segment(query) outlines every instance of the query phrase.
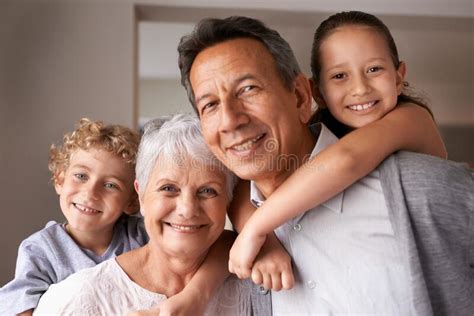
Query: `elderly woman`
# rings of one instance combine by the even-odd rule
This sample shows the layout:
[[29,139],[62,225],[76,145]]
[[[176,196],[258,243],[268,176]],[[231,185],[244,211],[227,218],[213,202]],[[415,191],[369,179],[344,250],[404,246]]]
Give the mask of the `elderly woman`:
[[[231,199],[234,182],[234,177],[210,152],[203,141],[197,118],[185,115],[177,115],[160,127],[157,120],[147,124],[140,146],[137,161],[135,186],[139,196],[141,211],[144,216],[145,227],[150,239],[147,245],[105,262],[93,268],[84,270],[51,287],[42,297],[34,313],[113,315],[154,307],[167,298],[179,293],[186,285],[198,269],[206,256],[210,247],[224,230],[226,209]],[[251,283],[240,281],[233,277],[229,277],[211,300],[206,310],[208,315],[235,315],[270,314],[269,297],[258,294]]]

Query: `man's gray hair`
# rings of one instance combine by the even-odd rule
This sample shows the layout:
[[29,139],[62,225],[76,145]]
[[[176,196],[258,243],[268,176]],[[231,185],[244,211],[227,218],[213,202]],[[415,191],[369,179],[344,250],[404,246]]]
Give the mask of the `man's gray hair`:
[[136,176],[139,186],[139,190],[138,194],[142,196],[148,184],[149,178],[155,167],[159,157],[164,157],[179,164],[182,163],[183,167],[192,168],[202,168],[203,165],[211,167],[221,171],[226,178],[227,190],[230,202],[232,198],[232,194],[236,181],[236,177],[214,156],[205,143],[201,132],[198,117],[188,114],[179,114],[171,117],[154,119],[146,123],[144,127],[144,132],[139,147],[136,165]]
[[265,26],[261,21],[251,18],[239,16],[233,16],[223,19],[207,18],[200,21],[191,33],[182,37],[178,46],[179,60],[178,59],[181,76],[181,83],[186,89],[188,97],[196,112],[195,97],[190,81],[190,72],[193,63],[198,54],[207,48],[229,40],[241,38],[251,38],[263,43],[274,59],[277,70],[286,88],[291,90],[293,87],[294,80],[301,71],[297,61],[289,44],[282,38],[278,32]]

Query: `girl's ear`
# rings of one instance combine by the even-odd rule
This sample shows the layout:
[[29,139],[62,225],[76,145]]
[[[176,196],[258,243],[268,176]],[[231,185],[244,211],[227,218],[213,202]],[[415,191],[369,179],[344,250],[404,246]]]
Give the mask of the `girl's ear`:
[[310,79],[310,81],[311,89],[314,101],[317,103],[318,107],[318,109],[326,108],[327,106],[317,84],[312,80],[314,79]]
[[404,80],[406,72],[406,64],[402,61],[401,61],[397,70],[397,78],[396,83],[397,93],[399,96],[402,92],[404,85]]

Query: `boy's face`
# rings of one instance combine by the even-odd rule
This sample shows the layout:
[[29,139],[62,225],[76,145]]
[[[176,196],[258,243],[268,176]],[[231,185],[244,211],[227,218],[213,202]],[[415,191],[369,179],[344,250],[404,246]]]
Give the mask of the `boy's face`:
[[61,209],[68,222],[68,228],[71,233],[103,233],[112,232],[114,224],[119,217],[132,203],[134,174],[133,168],[119,157],[112,153],[98,149],[85,150],[79,149],[71,154],[68,168],[60,175],[59,180],[55,185],[56,191],[60,197],[60,203]]

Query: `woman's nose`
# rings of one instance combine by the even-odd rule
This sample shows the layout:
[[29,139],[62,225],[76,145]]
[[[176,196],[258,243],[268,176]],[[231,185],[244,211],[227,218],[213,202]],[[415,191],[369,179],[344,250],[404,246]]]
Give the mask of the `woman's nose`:
[[190,219],[199,216],[200,211],[199,210],[199,204],[197,200],[188,194],[182,194],[179,199],[177,205],[177,211],[178,215],[186,219]]

